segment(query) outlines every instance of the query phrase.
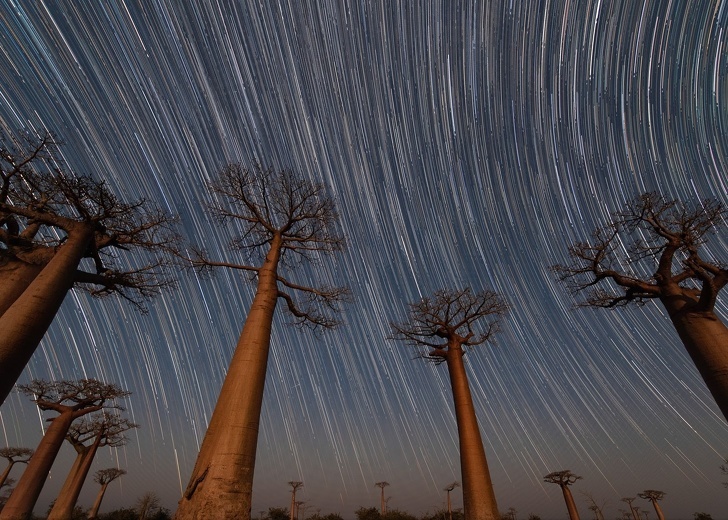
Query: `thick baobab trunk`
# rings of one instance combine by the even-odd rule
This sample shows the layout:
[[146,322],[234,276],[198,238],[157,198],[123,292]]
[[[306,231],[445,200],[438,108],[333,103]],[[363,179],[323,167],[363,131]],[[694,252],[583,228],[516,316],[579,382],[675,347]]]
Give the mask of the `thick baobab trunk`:
[[28,287],[0,317],[0,405],[5,400],[52,322],[66,295],[73,285],[74,275],[79,263],[86,253],[93,235],[93,230],[87,227],[80,227],[77,231],[71,234],[52,259],[42,270]]
[[660,506],[657,500],[651,500],[652,503],[654,507],[658,520],[665,520],[665,518]]
[[57,455],[63,443],[69,428],[75,417],[72,411],[67,411],[54,418],[30,460],[26,469],[19,480],[14,490],[0,514],[0,520],[26,520],[30,518],[34,507]]
[[0,267],[0,316],[2,316],[7,310],[20,296],[30,285],[40,272],[43,266],[28,263],[16,260],[10,260]]
[[561,487],[568,512],[570,520],[580,520],[579,514],[574,501],[573,496],[568,486],[569,485],[561,485]]
[[76,447],[78,454],[73,466],[46,520],[70,520],[75,506],[82,488],[92,464],[102,438],[98,435],[90,446],[82,446]]
[[250,520],[253,478],[260,418],[269,351],[272,322],[278,296],[277,281],[277,267],[280,254],[280,237],[275,236],[271,248],[259,273],[256,293],[239,339],[187,488],[179,504],[175,520],[205,519],[209,518],[245,520]]
[[448,347],[446,360],[452,388],[459,438],[462,481],[464,516],[465,520],[500,520],[483,444],[464,365],[462,347],[452,342]]
[[89,511],[87,518],[91,520],[96,519],[97,517],[100,506],[109,483],[102,484],[98,494],[93,505]]
[[665,305],[678,334],[685,347],[724,416],[728,421],[728,327],[712,312],[686,312],[682,310],[673,310],[667,302]]

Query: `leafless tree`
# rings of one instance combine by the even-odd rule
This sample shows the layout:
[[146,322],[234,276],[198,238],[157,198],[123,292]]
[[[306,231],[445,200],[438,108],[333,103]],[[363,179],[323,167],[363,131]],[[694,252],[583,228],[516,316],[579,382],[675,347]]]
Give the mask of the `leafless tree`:
[[660,506],[658,502],[664,498],[665,494],[664,492],[657,490],[646,490],[641,493],[638,493],[638,497],[644,499],[649,500],[652,504],[655,510],[658,520],[665,520],[663,513]]
[[88,514],[88,518],[92,520],[97,518],[98,513],[102,501],[109,484],[120,477],[126,474],[125,470],[118,468],[105,468],[97,471],[94,476],[94,481],[101,485],[101,487],[93,505]]
[[452,520],[452,514],[451,499],[450,494],[455,488],[460,486],[459,482],[455,481],[448,485],[444,489],[446,492],[447,508],[448,516],[448,520]]
[[303,486],[303,482],[299,481],[289,481],[288,483],[292,489],[291,504],[289,514],[290,520],[295,520],[295,508],[296,500],[295,500],[297,489]]
[[[723,463],[720,467],[721,472],[724,476],[728,476],[728,458],[724,458],[724,465]],[[728,482],[723,482],[724,487],[728,488]]]
[[136,505],[136,509],[139,515],[139,520],[145,520],[155,512],[156,510],[160,508],[160,500],[158,495],[154,492],[147,492],[138,499]]
[[728,281],[727,264],[705,250],[709,236],[726,225],[726,209],[719,201],[706,200],[692,207],[675,200],[667,200],[657,193],[646,193],[627,204],[623,210],[614,213],[609,223],[595,231],[591,241],[577,243],[569,248],[572,263],[554,266],[555,273],[575,292],[585,292],[587,296],[581,305],[596,307],[614,308],[632,304],[642,305],[651,300],[659,300],[667,312],[680,338],[725,417],[728,418],[728,358],[724,355],[728,348],[728,329],[715,312],[714,307],[720,291]]
[[71,470],[52,507],[47,520],[65,520],[71,517],[82,488],[98,449],[102,447],[120,447],[126,444],[127,439],[123,433],[139,426],[117,414],[101,412],[85,420],[77,421],[71,425],[65,439],[73,446],[77,455]]
[[593,494],[588,491],[581,491],[581,493],[587,500],[590,504],[589,509],[595,513],[596,520],[604,520],[603,510],[607,503],[606,499],[599,504],[593,495]]
[[283,269],[296,267],[300,261],[316,261],[322,256],[340,251],[344,246],[334,202],[326,193],[324,186],[298,177],[289,171],[277,172],[257,166],[245,168],[240,165],[228,165],[221,173],[217,181],[209,186],[216,199],[211,209],[221,224],[234,223],[243,232],[231,241],[231,247],[259,260],[248,264],[211,260],[203,250],[192,251],[192,266],[203,272],[216,267],[223,267],[241,271],[258,281],[256,290],[191,477],[175,516],[179,520],[197,518],[214,509],[221,518],[250,519],[252,486],[259,425],[273,317],[278,301],[282,299],[296,324],[316,328],[330,328],[338,324],[330,315],[349,294],[347,288],[303,285],[283,276]]
[[14,447],[6,447],[4,448],[0,448],[0,457],[5,458],[8,462],[8,464],[0,477],[0,488],[4,485],[13,467],[17,463],[23,463],[27,464],[30,458],[33,454],[33,450],[28,448]]
[[552,472],[544,477],[544,481],[548,483],[553,483],[559,485],[563,493],[570,519],[571,520],[579,520],[579,514],[569,487],[582,478],[582,477],[576,475],[569,470],[562,470],[560,471]]
[[631,515],[632,513],[633,520],[640,520],[637,509],[632,504],[633,501],[636,500],[636,497],[625,497],[620,500],[626,503],[627,503],[630,509]]
[[106,409],[122,409],[115,400],[127,397],[129,393],[112,384],[106,384],[94,379],[85,379],[77,381],[67,381],[49,382],[35,379],[31,384],[19,386],[21,392],[32,397],[37,406],[43,411],[51,411],[58,414],[48,420],[50,424],[29,462],[15,489],[0,515],[0,520],[24,520],[30,516],[53,463],[72,423],[83,416]]
[[[73,287],[83,288],[96,297],[115,294],[143,309],[142,302],[173,282],[165,273],[177,248],[178,237],[172,230],[173,219],[144,200],[123,202],[101,181],[88,176],[74,176],[62,170],[58,159],[51,156],[55,145],[52,137],[45,135],[20,150],[6,147],[0,151],[0,183],[0,272],[3,276],[0,285],[0,402],[5,399],[53,320],[68,291]],[[118,259],[124,255],[124,265]]]
[[498,294],[488,291],[476,293],[468,288],[461,290],[443,290],[410,305],[408,321],[392,324],[392,339],[401,340],[418,348],[423,347],[427,349],[421,356],[438,364],[447,363],[453,397],[459,438],[464,512],[465,520],[500,520],[497,505],[463,359],[465,352],[490,340],[498,328],[498,320],[507,310],[507,306]]

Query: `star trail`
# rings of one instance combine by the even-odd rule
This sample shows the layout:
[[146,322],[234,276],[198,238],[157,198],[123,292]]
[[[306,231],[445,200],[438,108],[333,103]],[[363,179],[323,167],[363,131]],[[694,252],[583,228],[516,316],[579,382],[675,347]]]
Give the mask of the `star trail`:
[[[355,509],[379,504],[377,481],[388,481],[389,508],[422,514],[445,506],[445,486],[460,478],[456,427],[446,370],[415,358],[418,352],[388,339],[389,323],[404,318],[407,304],[444,287],[497,290],[512,307],[495,342],[467,354],[466,362],[499,507],[553,519],[566,516],[559,487],[542,482],[545,474],[566,468],[583,477],[572,489],[583,516],[588,514],[583,490],[606,502],[605,515],[615,517],[621,498],[652,488],[667,492],[661,504],[668,518],[687,518],[702,510],[724,519],[727,498],[719,468],[728,453],[728,428],[662,309],[655,305],[617,310],[572,309],[574,301],[548,267],[566,262],[568,244],[588,238],[592,230],[628,199],[651,189],[690,202],[710,197],[728,204],[728,2],[716,0],[405,1],[348,0],[35,2],[0,0],[0,128],[7,133],[50,130],[59,137],[67,169],[104,178],[115,192],[129,198],[146,197],[178,216],[183,237],[221,259],[232,234],[206,214],[207,184],[227,162],[262,163],[326,183],[337,202],[348,244],[346,253],[297,269],[296,279],[350,286],[355,300],[344,308],[341,328],[318,335],[289,327],[281,306],[275,319],[257,460],[252,516],[271,507],[288,507],[290,480],[304,481],[298,496],[312,508],[353,518]],[[141,425],[125,448],[100,452],[92,470],[117,465],[129,472],[109,488],[101,512],[131,504],[146,491],[153,490],[173,510],[188,479],[254,290],[245,274],[221,271],[209,279],[181,270],[178,286],[149,302],[147,315],[122,302],[72,292],[21,380],[96,377],[133,391],[127,403],[130,419]],[[14,392],[0,410],[0,445],[35,447],[46,424],[31,401]],[[55,498],[73,459],[68,445],[57,461],[35,512]],[[711,236],[710,251],[716,258],[728,258],[728,236]],[[90,507],[97,486],[88,479],[79,503]],[[726,321],[728,310],[724,294],[716,312]],[[455,508],[462,503],[458,487],[451,493]]]

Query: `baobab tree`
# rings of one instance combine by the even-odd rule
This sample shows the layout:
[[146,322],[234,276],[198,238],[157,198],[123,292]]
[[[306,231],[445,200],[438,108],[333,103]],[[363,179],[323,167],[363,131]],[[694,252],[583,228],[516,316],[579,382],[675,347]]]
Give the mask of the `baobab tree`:
[[500,520],[497,505],[463,359],[467,351],[490,340],[498,329],[498,320],[507,310],[507,305],[498,294],[488,291],[476,293],[467,288],[462,290],[443,290],[410,305],[408,319],[404,323],[392,323],[392,339],[402,340],[411,345],[429,349],[420,356],[437,364],[446,363],[451,383],[459,440],[464,514],[465,520]]
[[575,475],[569,470],[561,470],[563,471],[552,472],[544,477],[544,481],[548,483],[553,483],[559,485],[562,491],[569,515],[570,520],[579,520],[579,514],[569,487],[582,477]]
[[380,503],[380,507],[381,515],[384,515],[386,512],[386,503],[384,493],[384,488],[390,485],[388,482],[385,481],[375,482],[375,487],[379,487],[381,491]]
[[96,471],[94,477],[94,481],[101,485],[101,486],[93,505],[89,511],[88,518],[92,520],[97,518],[98,513],[102,501],[109,484],[115,480],[126,474],[126,470],[118,468],[107,468]]
[[65,439],[73,446],[77,454],[75,461],[48,515],[47,520],[65,520],[71,517],[75,506],[98,449],[102,447],[120,447],[126,444],[127,439],[123,433],[139,426],[116,414],[103,412],[90,417],[87,421],[77,421],[71,425]]
[[658,502],[664,498],[665,494],[664,492],[657,490],[646,490],[638,494],[638,497],[644,499],[649,500],[652,504],[655,510],[658,520],[665,520],[665,518]]
[[[4,401],[52,322],[71,287],[79,287],[98,297],[115,294],[143,309],[142,302],[173,282],[164,274],[176,251],[178,238],[171,228],[174,219],[144,200],[123,202],[101,181],[89,176],[73,176],[61,170],[57,158],[48,159],[52,152],[52,138],[43,135],[30,152],[4,148],[0,163],[0,274],[0,363],[0,403]],[[121,254],[125,257],[124,265],[117,259]]]
[[288,484],[292,487],[291,504],[289,514],[289,520],[295,520],[295,515],[296,493],[298,489],[303,486],[303,482],[299,481],[289,481]]
[[5,458],[8,462],[8,464],[0,477],[0,488],[4,485],[14,465],[18,463],[22,463],[27,464],[33,453],[33,449],[18,447],[7,447],[3,448],[0,448],[0,457]]
[[448,485],[444,489],[446,492],[446,500],[447,506],[448,520],[452,520],[452,514],[451,499],[450,494],[455,488],[460,486],[459,482],[455,481]]
[[203,272],[218,266],[241,271],[257,280],[256,290],[188,485],[179,504],[175,517],[179,520],[205,517],[214,510],[218,518],[250,519],[251,497],[258,433],[274,313],[278,301],[282,300],[297,325],[325,329],[338,325],[327,311],[337,311],[339,302],[348,298],[348,290],[340,287],[323,286],[314,287],[295,282],[281,274],[284,270],[341,250],[344,245],[334,201],[326,194],[324,186],[301,178],[286,170],[278,172],[258,166],[247,168],[235,163],[226,167],[210,188],[217,199],[211,210],[220,223],[234,223],[243,233],[232,241],[230,246],[260,260],[250,265],[210,260],[202,249],[193,251],[191,264]]
[[94,379],[85,379],[77,381],[69,381],[65,380],[54,382],[35,380],[28,385],[19,386],[20,391],[32,397],[40,410],[56,412],[56,416],[49,418],[50,424],[29,462],[14,491],[0,514],[0,520],[26,520],[30,516],[53,463],[72,423],[83,416],[106,409],[122,409],[115,400],[126,397],[130,394],[113,384],[106,384]]
[[620,500],[626,503],[627,503],[630,509],[631,515],[632,513],[633,520],[640,520],[637,509],[632,504],[633,501],[636,500],[636,497],[625,497]]
[[616,308],[632,304],[640,305],[652,300],[658,300],[667,312],[676,331],[724,416],[728,419],[728,329],[715,312],[715,305],[720,291],[728,281],[728,267],[714,255],[704,250],[710,236],[726,225],[726,208],[718,201],[706,200],[692,207],[675,200],[667,200],[657,193],[646,193],[627,204],[623,210],[613,213],[610,222],[594,231],[592,241],[576,243],[569,248],[571,264],[554,266],[554,270],[573,292],[586,292],[587,297],[580,305],[607,308]]

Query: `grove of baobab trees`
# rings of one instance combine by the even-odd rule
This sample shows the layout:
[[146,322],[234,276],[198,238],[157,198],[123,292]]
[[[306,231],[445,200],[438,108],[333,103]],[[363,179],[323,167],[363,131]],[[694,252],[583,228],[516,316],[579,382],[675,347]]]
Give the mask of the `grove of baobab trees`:
[[[349,297],[347,288],[305,285],[283,277],[282,270],[303,261],[342,250],[344,243],[334,202],[326,193],[324,186],[298,177],[286,169],[278,172],[255,165],[249,169],[236,163],[224,167],[216,181],[209,185],[216,202],[210,209],[220,223],[231,223],[242,228],[242,234],[230,241],[234,250],[242,250],[261,259],[256,265],[211,260],[201,248],[192,252],[191,265],[202,272],[218,266],[233,269],[253,276],[257,283],[255,293],[190,479],[175,516],[178,520],[206,518],[213,509],[220,518],[250,520],[253,477],[273,318],[278,301],[282,300],[297,325],[328,329],[338,324],[325,311],[337,311],[337,304]],[[296,300],[294,293],[303,297]]]
[[573,292],[586,292],[587,296],[581,305],[594,307],[613,308],[633,304],[641,305],[651,300],[660,301],[686,349],[724,416],[728,419],[728,329],[715,312],[715,306],[719,293],[728,282],[727,265],[704,250],[710,235],[725,227],[727,214],[724,206],[716,200],[706,200],[691,207],[677,200],[668,200],[656,193],[646,193],[626,204],[625,209],[613,213],[609,222],[595,230],[591,242],[579,242],[569,248],[571,264],[554,266],[554,270]]
[[438,364],[445,362],[447,366],[453,395],[460,449],[464,514],[465,520],[500,520],[497,505],[483,444],[463,359],[467,351],[492,339],[498,328],[498,320],[509,308],[498,294],[488,291],[476,293],[467,288],[462,290],[443,290],[410,305],[408,319],[401,323],[392,323],[392,339],[401,340],[416,347],[425,347],[429,350],[421,356]]
[[0,513],[0,520],[26,520],[31,514],[56,457],[73,422],[80,417],[106,409],[121,409],[115,400],[127,397],[129,393],[112,384],[106,384],[94,379],[85,379],[77,381],[65,381],[49,382],[41,380],[35,380],[29,384],[20,386],[20,390],[31,397],[41,411],[51,411],[58,414],[49,419],[50,423],[35,452],[28,462],[28,466],[17,483],[15,489]]
[[[162,274],[176,251],[178,238],[171,228],[174,219],[142,199],[131,202],[121,201],[103,181],[89,176],[75,176],[62,171],[56,152],[56,142],[51,134],[4,140],[0,150],[0,272],[3,282],[0,286],[0,404],[5,400],[53,320],[71,287],[81,287],[94,296],[117,295],[137,305],[172,282]],[[122,268],[116,254],[133,260]]]

